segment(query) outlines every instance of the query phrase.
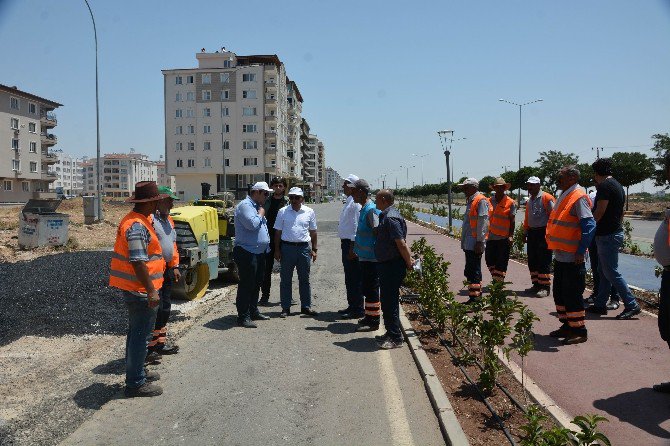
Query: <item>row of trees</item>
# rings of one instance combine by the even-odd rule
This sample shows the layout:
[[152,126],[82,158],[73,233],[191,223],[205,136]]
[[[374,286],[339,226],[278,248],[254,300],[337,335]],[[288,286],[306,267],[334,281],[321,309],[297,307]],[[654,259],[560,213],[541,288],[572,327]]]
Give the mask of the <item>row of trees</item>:
[[[652,178],[657,186],[669,187],[665,178],[664,169],[664,159],[670,156],[670,137],[667,133],[653,135],[654,144],[652,150],[656,156],[651,157],[639,152],[617,152],[612,155],[614,177],[626,188],[627,196],[629,187]],[[580,184],[586,187],[594,186],[593,171],[589,162],[581,162],[578,156],[573,153],[566,153],[556,150],[548,150],[540,153],[534,165],[522,167],[519,171],[509,171],[498,174],[512,185],[511,190],[515,191],[519,188],[526,190],[526,181],[531,176],[536,176],[540,178],[544,188],[554,194],[557,190],[557,175],[559,170],[566,165],[578,165],[581,175]],[[437,184],[428,184],[398,190],[397,194],[413,197],[418,197],[430,195],[445,195],[448,190],[448,182]],[[495,180],[495,176],[486,176],[480,179],[480,190],[488,191],[490,186]],[[454,184],[451,190],[457,193],[461,192],[459,187]],[[456,184],[461,183],[466,177],[462,177]]]

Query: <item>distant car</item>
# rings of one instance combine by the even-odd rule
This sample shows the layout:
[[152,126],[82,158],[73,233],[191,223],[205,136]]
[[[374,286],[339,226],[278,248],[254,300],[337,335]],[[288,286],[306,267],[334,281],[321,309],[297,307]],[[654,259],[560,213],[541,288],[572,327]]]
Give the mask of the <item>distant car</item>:
[[343,204],[346,204],[346,198],[343,198],[342,201]]

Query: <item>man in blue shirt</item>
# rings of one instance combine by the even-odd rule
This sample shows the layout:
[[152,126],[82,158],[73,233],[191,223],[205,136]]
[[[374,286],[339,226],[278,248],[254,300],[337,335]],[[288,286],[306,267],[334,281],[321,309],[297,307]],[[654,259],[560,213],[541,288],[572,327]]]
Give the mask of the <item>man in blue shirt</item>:
[[270,319],[258,311],[258,303],[260,288],[263,281],[265,265],[265,256],[269,249],[270,240],[263,205],[273,189],[269,188],[266,182],[258,182],[251,187],[248,197],[239,203],[235,210],[235,244],[233,252],[234,259],[238,267],[240,280],[237,291],[236,304],[238,315],[238,325],[247,328],[257,328],[253,321]]

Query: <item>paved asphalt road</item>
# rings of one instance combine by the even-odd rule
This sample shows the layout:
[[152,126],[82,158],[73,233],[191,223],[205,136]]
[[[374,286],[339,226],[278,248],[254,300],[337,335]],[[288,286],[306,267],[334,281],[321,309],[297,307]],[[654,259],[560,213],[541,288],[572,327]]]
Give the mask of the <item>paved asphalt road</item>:
[[[340,204],[314,205],[319,223],[319,257],[311,272],[314,306],[322,314],[316,319],[293,315],[284,320],[277,317],[281,309],[276,305],[267,310],[272,320],[259,322],[258,330],[235,327],[234,292],[226,302],[211,312],[180,340],[181,352],[154,368],[160,372],[164,394],[156,398],[111,400],[62,444],[123,444],[328,445],[443,445],[443,440],[423,384],[407,347],[390,351],[379,351],[372,337],[375,333],[355,333],[355,323],[338,320],[336,311],[346,305],[338,237],[336,233]],[[271,301],[278,302],[278,277],[273,277]]]

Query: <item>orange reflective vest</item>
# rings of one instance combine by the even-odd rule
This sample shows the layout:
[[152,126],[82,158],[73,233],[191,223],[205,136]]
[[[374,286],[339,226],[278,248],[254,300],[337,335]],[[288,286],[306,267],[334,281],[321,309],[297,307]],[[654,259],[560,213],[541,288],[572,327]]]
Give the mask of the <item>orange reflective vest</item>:
[[581,239],[581,228],[579,218],[570,214],[571,210],[578,200],[585,196],[590,206],[590,200],[587,194],[581,188],[577,187],[564,198],[560,202],[557,208],[552,211],[549,217],[546,232],[546,239],[549,250],[559,250],[574,253],[577,251],[579,243]]
[[[179,257],[178,248],[175,240],[173,244],[173,256],[171,261],[166,264],[167,268],[173,268],[179,266]],[[169,215],[167,215],[167,219],[171,225],[173,232],[175,229],[175,224],[173,218]],[[150,220],[153,226],[154,220],[154,215],[150,215]]]
[[149,277],[155,289],[158,290],[162,287],[165,265],[159,240],[151,222],[148,218],[141,214],[132,211],[123,218],[118,227],[116,240],[112,257],[109,285],[118,289],[135,292],[147,293],[147,291],[137,277],[134,269],[129,259],[129,251],[128,242],[126,238],[126,232],[134,223],[139,222],[147,228],[151,237],[147,248],[149,260],[145,262],[148,270]]
[[[489,232],[496,235],[505,237],[509,236],[512,217],[511,212],[511,208],[514,202],[511,198],[505,195],[503,199],[498,203],[495,206],[490,216]],[[493,198],[490,199],[491,206],[493,206]]]
[[[481,200],[487,200],[483,194],[479,193],[478,195],[474,197],[471,203],[469,214],[469,222],[472,236],[476,239],[477,236],[476,231],[477,233],[478,210],[479,204]],[[489,216],[491,215],[490,206],[489,202]]]
[[[547,212],[550,213],[549,207],[548,203],[556,201],[555,197],[548,193],[540,190],[542,205]],[[529,210],[530,196],[529,201],[526,205],[524,222],[523,223],[524,229],[529,229],[528,221],[529,215]]]

